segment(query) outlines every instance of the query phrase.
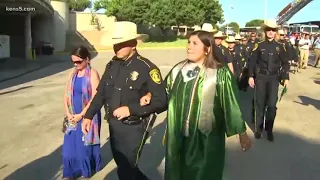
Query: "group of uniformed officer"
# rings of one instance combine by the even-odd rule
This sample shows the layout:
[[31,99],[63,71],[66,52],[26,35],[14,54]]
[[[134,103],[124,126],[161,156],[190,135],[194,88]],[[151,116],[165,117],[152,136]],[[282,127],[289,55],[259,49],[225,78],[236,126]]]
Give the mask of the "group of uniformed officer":
[[[231,69],[238,81],[240,90],[246,91],[248,85],[252,88],[254,88],[254,97],[252,101],[252,120],[255,124],[255,138],[260,139],[264,129],[267,133],[267,139],[274,142],[273,127],[277,109],[276,105],[278,100],[278,93],[279,83],[286,87],[289,82],[289,61],[297,59],[293,47],[288,41],[284,39],[284,34],[279,28],[275,20],[268,20],[263,25],[262,29],[264,32],[265,39],[258,41],[256,32],[250,33],[250,39],[244,38],[237,34],[235,37],[231,36],[224,40],[228,43],[228,50],[220,46],[221,42],[222,32],[218,32],[214,35],[217,48],[215,52],[220,60],[226,64],[232,62],[232,67]],[[277,32],[281,38],[278,41],[276,38]],[[219,38],[217,42],[217,34]],[[241,39],[243,43],[239,43]]]
[[[137,163],[143,146],[148,135],[148,127],[152,126],[152,115],[166,110],[167,106],[167,98],[160,71],[157,66],[145,58],[138,54],[136,48],[138,35],[136,33],[136,24],[128,22],[116,22],[116,26],[117,30],[114,38],[114,47],[115,55],[108,64],[97,89],[97,93],[93,99],[84,117],[82,124],[82,131],[86,134],[89,130],[91,126],[91,120],[96,113],[104,106],[109,124],[111,149],[116,163],[118,167],[117,172],[120,180],[140,180],[149,179],[137,168]],[[263,128],[267,131],[267,139],[272,142],[274,138],[272,131],[277,108],[276,107],[279,83],[282,79],[284,86],[288,85],[289,77],[289,64],[285,44],[274,40],[278,27],[275,21],[267,21],[263,28],[266,39],[260,42],[255,39],[255,33],[250,34],[252,38],[248,44],[238,42],[242,39],[239,35],[234,38],[225,39],[228,44],[228,49],[220,44],[225,37],[220,31],[214,35],[216,48],[215,51],[216,56],[232,71],[240,82],[246,71],[247,77],[244,87],[239,86],[243,91],[248,84],[255,89],[256,127],[255,138],[260,138]],[[151,102],[146,106],[142,106],[139,99],[147,94],[152,95]]]

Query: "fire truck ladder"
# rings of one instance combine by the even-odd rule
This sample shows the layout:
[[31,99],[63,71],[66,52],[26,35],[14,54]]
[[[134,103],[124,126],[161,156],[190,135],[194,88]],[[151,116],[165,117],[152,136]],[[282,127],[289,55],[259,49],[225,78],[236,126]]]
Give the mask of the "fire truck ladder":
[[290,19],[298,12],[313,0],[293,0],[295,1],[291,2],[291,7],[286,10],[286,11],[282,13],[280,12],[277,17],[277,23],[281,25],[282,24]]

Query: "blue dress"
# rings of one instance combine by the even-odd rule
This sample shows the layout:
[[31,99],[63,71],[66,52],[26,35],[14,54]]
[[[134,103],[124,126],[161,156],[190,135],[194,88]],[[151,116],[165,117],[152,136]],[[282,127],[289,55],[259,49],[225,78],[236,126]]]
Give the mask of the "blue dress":
[[[81,124],[82,120],[77,123],[77,129],[64,136],[64,141],[62,150],[63,164],[63,178],[73,178],[82,176],[86,178],[92,177],[93,173],[100,171],[101,166],[100,145],[84,146],[84,142],[82,140],[83,134],[81,128]],[[73,101],[74,113],[77,114],[81,113],[82,109],[82,83],[83,77],[76,77],[74,84]],[[101,114],[99,111],[98,115],[99,123],[99,131],[100,133],[101,121]]]

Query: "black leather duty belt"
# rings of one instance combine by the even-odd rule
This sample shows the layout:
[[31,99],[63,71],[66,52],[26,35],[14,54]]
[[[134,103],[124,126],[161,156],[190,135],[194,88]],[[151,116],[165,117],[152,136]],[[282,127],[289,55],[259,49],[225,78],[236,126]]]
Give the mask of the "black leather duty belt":
[[258,69],[257,73],[259,74],[266,75],[279,75],[279,72],[277,71],[273,71],[271,72],[267,70],[262,69]]
[[131,116],[129,117],[128,117],[122,120],[123,125],[124,124],[131,125],[137,125],[142,123],[143,122],[143,118],[141,117]]
[[[121,121],[123,124],[132,125],[137,125],[142,123],[145,118],[136,116],[130,116],[128,117],[121,120]],[[115,117],[112,115],[107,115],[107,119],[117,119],[117,117]]]

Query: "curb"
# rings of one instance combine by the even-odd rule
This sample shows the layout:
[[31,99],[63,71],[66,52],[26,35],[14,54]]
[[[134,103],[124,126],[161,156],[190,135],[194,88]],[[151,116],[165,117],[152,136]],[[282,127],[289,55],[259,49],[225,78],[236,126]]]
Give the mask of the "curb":
[[25,75],[36,71],[49,66],[52,64],[48,64],[48,65],[41,66],[33,69],[28,70],[22,73],[9,77],[8,78],[0,79],[0,83],[10,80],[20,77]]

